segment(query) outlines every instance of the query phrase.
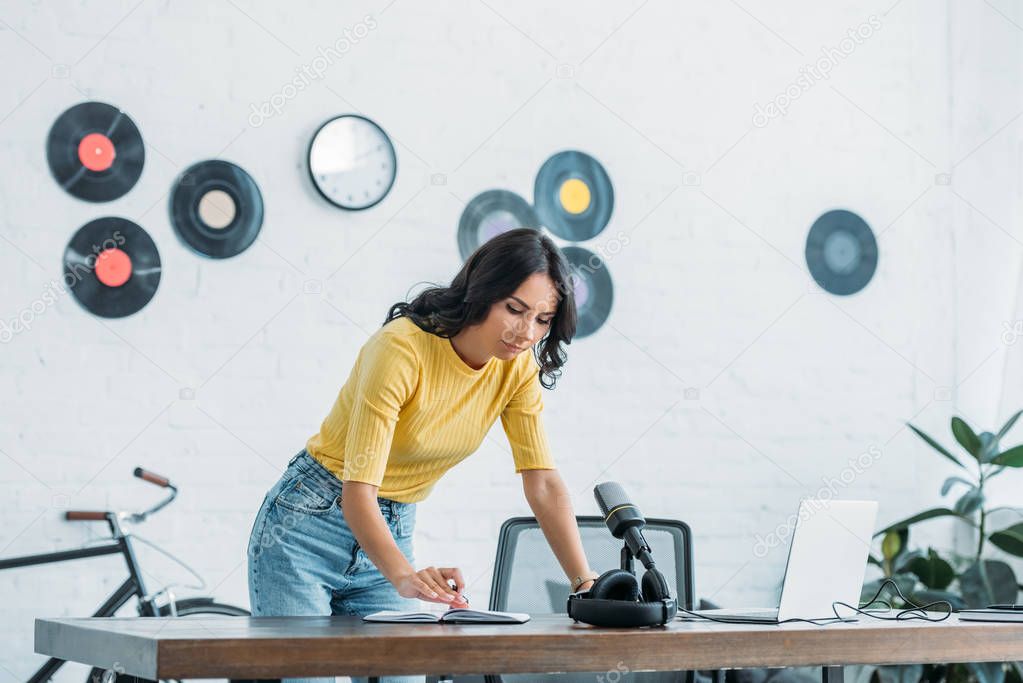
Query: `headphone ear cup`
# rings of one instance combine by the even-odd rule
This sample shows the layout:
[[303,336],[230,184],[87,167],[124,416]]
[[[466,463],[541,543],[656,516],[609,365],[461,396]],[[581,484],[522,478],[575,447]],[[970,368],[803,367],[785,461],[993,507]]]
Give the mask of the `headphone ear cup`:
[[639,598],[639,585],[634,575],[626,570],[618,569],[611,569],[600,575],[594,582],[589,591],[589,597],[593,599],[620,600],[636,602]]
[[658,601],[670,597],[670,590],[664,577],[658,569],[650,569],[645,572],[642,578],[642,590],[643,600],[647,602]]

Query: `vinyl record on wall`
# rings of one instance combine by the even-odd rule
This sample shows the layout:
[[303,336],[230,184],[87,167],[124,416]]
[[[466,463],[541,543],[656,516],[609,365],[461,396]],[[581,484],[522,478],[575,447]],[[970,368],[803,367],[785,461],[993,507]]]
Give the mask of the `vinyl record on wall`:
[[572,282],[578,320],[576,338],[586,337],[598,330],[608,318],[613,304],[613,286],[606,262],[598,254],[577,246],[568,246],[561,248],[572,270]]
[[47,141],[47,158],[50,169],[57,183],[70,194],[86,201],[101,202],[113,200],[125,194],[135,185],[143,170],[145,155],[143,142],[137,127],[130,117],[113,106],[99,102],[84,102],[70,108],[60,115],[51,127]]
[[318,129],[311,140],[307,160],[309,173],[318,192],[332,204],[348,210],[363,210],[376,205],[388,194],[396,178],[397,162],[395,151],[390,138],[378,124],[363,116],[348,114],[330,119]]
[[155,295],[161,276],[161,261],[156,245],[146,231],[135,223],[121,217],[104,217],[89,222],[77,231],[67,245],[63,259],[64,281],[80,304],[87,310],[100,317],[117,318],[128,316],[143,308]]
[[173,227],[183,242],[201,255],[219,259],[235,256],[251,246],[259,234],[263,219],[263,201],[258,187],[249,174],[235,164],[221,160],[206,160],[194,164],[181,174],[175,182],[170,199],[170,214]]
[[873,277],[878,263],[878,246],[872,230],[862,218],[856,214],[845,210],[832,210],[823,214],[814,222],[807,237],[805,255],[810,273],[819,286],[831,293],[838,295],[850,295],[863,289]]
[[534,204],[541,223],[560,238],[573,241],[587,240],[599,234],[608,224],[613,210],[614,200],[613,188],[607,173],[601,164],[591,156],[579,151],[563,151],[552,156],[543,165],[536,176],[534,190]]
[[459,221],[457,238],[461,259],[465,260],[481,245],[497,235],[513,229],[524,227],[537,228],[539,224],[536,213],[528,202],[520,196],[507,190],[488,190],[470,200],[463,212]]

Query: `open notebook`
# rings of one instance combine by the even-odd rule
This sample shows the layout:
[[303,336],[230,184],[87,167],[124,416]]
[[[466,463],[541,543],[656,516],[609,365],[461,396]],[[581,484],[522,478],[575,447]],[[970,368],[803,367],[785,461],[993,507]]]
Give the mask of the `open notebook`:
[[382,622],[413,623],[476,623],[499,624],[517,624],[524,623],[530,620],[530,615],[525,613],[506,612],[487,610],[477,610],[465,608],[453,608],[444,612],[430,611],[380,611],[364,616],[363,621]]

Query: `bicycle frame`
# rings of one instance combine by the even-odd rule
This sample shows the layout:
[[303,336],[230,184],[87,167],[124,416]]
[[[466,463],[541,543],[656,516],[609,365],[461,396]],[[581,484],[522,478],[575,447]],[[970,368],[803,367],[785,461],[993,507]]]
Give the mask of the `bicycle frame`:
[[[104,544],[76,549],[24,556],[0,560],[0,570],[54,563],[121,553],[125,559],[129,576],[91,616],[96,617],[111,617],[134,596],[139,600],[138,611],[140,616],[159,616],[159,611],[155,603],[155,597],[148,597],[141,570],[132,547],[130,534],[126,534],[120,524],[121,519],[139,521],[169,503],[177,495],[174,486],[167,485],[172,491],[170,497],[144,513],[131,514],[110,512],[106,513],[105,519],[112,533],[112,541]],[[27,683],[45,683],[67,661],[50,657],[29,679]]]

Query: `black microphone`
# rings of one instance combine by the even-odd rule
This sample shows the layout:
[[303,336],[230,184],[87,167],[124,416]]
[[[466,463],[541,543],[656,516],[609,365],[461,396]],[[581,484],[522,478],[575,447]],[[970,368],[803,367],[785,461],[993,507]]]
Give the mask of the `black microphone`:
[[629,502],[629,498],[620,484],[613,482],[605,482],[594,487],[594,494],[608,528],[615,538],[624,539],[632,555],[641,561],[645,568],[650,569],[655,566],[651,553],[651,549],[641,531],[646,521],[637,507]]

